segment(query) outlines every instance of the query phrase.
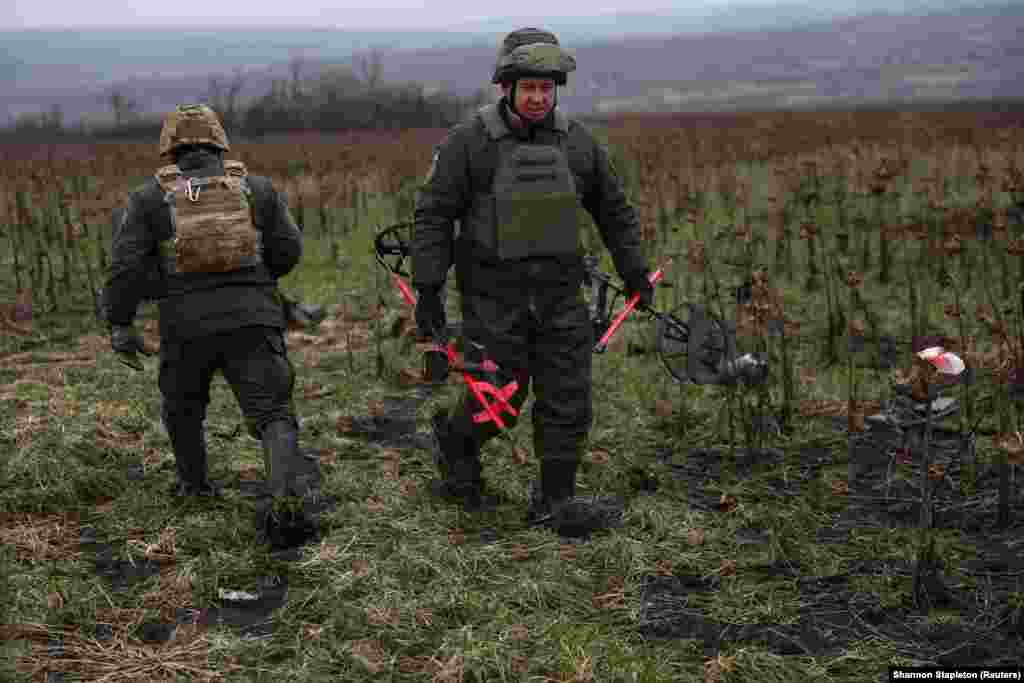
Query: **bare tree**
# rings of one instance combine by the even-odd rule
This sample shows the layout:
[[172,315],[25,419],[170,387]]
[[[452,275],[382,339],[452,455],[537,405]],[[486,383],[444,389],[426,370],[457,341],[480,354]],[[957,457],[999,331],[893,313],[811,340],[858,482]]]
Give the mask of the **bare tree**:
[[226,83],[221,76],[210,76],[208,82],[206,97],[207,102],[223,119],[226,106]]
[[364,89],[361,81],[349,67],[344,65],[327,65],[321,69],[315,83],[315,94],[317,106],[333,108],[346,98],[352,97],[360,93]]
[[305,58],[300,54],[296,54],[291,57],[288,67],[290,75],[291,97],[295,102],[301,98],[303,89],[302,87],[303,73],[306,63]]
[[376,90],[380,83],[383,69],[381,50],[374,48],[367,53],[355,56],[355,61],[362,80],[370,91]]
[[41,120],[44,128],[52,132],[61,132],[64,128],[64,114],[63,109],[60,104],[53,104],[50,108],[41,115]]
[[210,76],[207,96],[211,107],[215,109],[221,117],[225,127],[230,130],[235,128],[239,122],[239,99],[246,80],[246,75],[242,67],[237,67],[230,77]]
[[131,97],[116,85],[108,94],[107,99],[113,113],[116,129],[121,129],[125,123],[137,113],[138,109],[138,104],[136,100]]

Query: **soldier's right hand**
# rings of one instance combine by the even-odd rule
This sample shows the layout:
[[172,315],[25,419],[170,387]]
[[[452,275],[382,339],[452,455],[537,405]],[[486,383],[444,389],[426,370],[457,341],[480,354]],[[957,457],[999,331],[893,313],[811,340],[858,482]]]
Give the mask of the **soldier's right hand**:
[[153,355],[146,347],[141,336],[132,325],[111,325],[111,347],[117,354],[120,362],[138,371],[145,369],[137,356],[137,352],[147,356]]
[[425,337],[432,338],[442,334],[447,324],[446,316],[441,296],[441,287],[424,287],[419,290],[415,311],[415,319],[419,333]]

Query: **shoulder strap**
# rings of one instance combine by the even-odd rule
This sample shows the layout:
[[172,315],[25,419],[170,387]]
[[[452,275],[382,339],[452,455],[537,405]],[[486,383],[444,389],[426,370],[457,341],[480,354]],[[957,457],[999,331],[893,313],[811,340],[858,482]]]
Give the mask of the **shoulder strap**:
[[[479,109],[477,115],[482,122],[492,139],[499,139],[510,134],[511,132],[501,115],[497,104],[489,104]],[[553,113],[554,128],[564,134],[568,134],[570,122],[568,116],[556,106]]]
[[477,114],[491,138],[497,140],[512,133],[502,118],[497,104],[489,104],[479,109]]
[[182,172],[178,166],[173,164],[161,167],[155,172],[155,178],[165,193],[174,191],[179,183],[183,176]]
[[569,120],[567,115],[566,115],[556,106],[554,110],[554,119],[555,129],[563,133],[568,134],[569,128]]

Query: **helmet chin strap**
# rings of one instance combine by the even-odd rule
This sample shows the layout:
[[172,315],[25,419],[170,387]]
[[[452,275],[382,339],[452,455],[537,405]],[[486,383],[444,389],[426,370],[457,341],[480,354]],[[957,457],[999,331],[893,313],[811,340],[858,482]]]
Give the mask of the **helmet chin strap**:
[[521,118],[524,118],[521,113],[517,110],[516,103],[517,96],[518,78],[513,80],[512,85],[510,92],[509,104],[511,111]]

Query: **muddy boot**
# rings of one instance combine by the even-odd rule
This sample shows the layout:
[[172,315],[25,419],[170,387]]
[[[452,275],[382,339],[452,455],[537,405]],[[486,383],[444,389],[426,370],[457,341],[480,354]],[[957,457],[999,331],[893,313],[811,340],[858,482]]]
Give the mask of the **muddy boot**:
[[307,509],[318,488],[318,468],[298,450],[298,429],[292,420],[279,420],[265,426],[262,436],[267,485],[266,492],[270,495],[257,505],[256,526],[261,541],[268,543],[274,548],[287,548],[299,546],[313,539],[318,531],[317,521]]
[[218,497],[222,495],[221,488],[208,479],[208,459],[203,422],[192,418],[170,417],[164,416],[164,424],[171,440],[176,466],[176,481],[171,494],[180,497],[194,496],[207,497]]
[[432,428],[436,440],[435,461],[441,478],[430,481],[431,492],[447,502],[461,504],[468,512],[492,507],[499,503],[498,497],[485,491],[480,460],[480,446],[471,438],[465,437],[452,430],[445,412],[441,411],[432,415]]
[[526,522],[531,525],[548,527],[562,536],[574,538],[587,537],[594,532],[620,526],[624,507],[621,500],[609,497],[577,496],[575,492],[576,465],[572,463],[553,462],[546,460],[541,463],[541,475],[539,483],[535,481],[531,488]]
[[271,497],[294,496],[305,496],[315,491],[319,483],[319,471],[316,458],[302,453],[298,446],[298,429],[295,423],[289,420],[278,420],[264,427],[262,436],[267,492]]

